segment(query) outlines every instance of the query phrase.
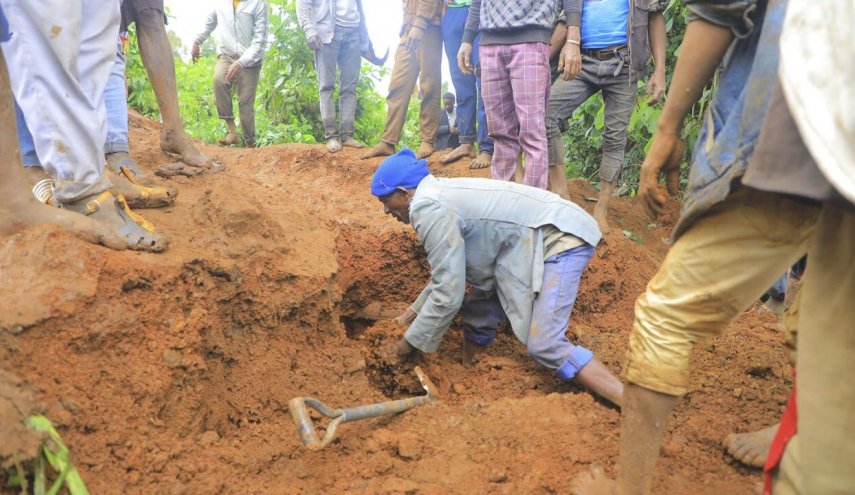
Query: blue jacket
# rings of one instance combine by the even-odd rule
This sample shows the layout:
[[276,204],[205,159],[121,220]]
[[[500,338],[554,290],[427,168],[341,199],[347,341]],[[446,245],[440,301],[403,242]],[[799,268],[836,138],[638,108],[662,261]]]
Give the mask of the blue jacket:
[[434,352],[463,302],[466,282],[483,291],[495,291],[516,335],[522,342],[526,342],[531,319],[533,301],[541,288],[544,266],[542,225],[553,225],[562,231],[576,236],[595,247],[601,237],[596,221],[577,205],[547,191],[509,182],[472,178],[438,179],[429,174],[418,186],[409,207],[410,220],[426,250],[431,270],[431,281],[411,307],[418,315],[404,335],[410,344],[424,352]]

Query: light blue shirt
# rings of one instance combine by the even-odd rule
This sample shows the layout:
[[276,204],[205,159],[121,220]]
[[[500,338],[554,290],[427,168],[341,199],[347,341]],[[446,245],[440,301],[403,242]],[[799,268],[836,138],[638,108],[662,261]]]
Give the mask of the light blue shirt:
[[603,48],[620,45],[627,43],[630,0],[584,0],[582,9],[581,26],[581,47],[586,50]]
[[424,352],[435,352],[463,301],[466,282],[483,291],[495,291],[517,337],[523,342],[527,341],[534,299],[541,289],[544,268],[543,225],[553,225],[563,232],[571,234],[595,247],[602,236],[595,220],[577,205],[547,191],[510,182],[469,178],[441,179],[428,175],[418,186],[409,207],[410,220],[426,251],[431,270],[431,281],[411,307],[418,314],[404,336],[410,344]]

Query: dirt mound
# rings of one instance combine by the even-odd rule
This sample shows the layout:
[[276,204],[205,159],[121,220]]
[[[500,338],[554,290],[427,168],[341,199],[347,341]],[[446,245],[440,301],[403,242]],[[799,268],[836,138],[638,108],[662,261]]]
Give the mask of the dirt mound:
[[[510,331],[502,330],[484,358],[473,369],[461,365],[461,327],[456,320],[437,353],[422,358],[421,365],[439,387],[442,401],[395,417],[348,423],[339,427],[339,439],[322,452],[310,452],[302,446],[287,410],[291,397],[313,396],[336,408],[423,394],[409,366],[392,368],[381,351],[404,331],[388,320],[404,310],[429,280],[424,253],[411,229],[386,217],[367,187],[377,161],[362,162],[351,149],[330,156],[322,146],[290,145],[253,150],[210,148],[204,150],[228,166],[222,174],[171,180],[182,192],[174,207],[142,213],[173,237],[170,249],[162,255],[114,251],[88,245],[55,230],[35,229],[0,241],[0,368],[21,378],[12,390],[28,389],[60,431],[93,493],[566,493],[569,481],[595,461],[612,469],[617,452],[619,414],[576,387],[562,384],[532,361]],[[730,464],[719,445],[725,432],[748,430],[775,422],[789,390],[790,377],[775,316],[751,313],[740,319],[726,335],[696,349],[690,394],[680,402],[668,431],[658,479],[661,493],[749,493],[761,474]],[[662,241],[676,217],[676,202],[665,222],[651,223],[632,200],[615,200],[612,229],[586,271],[570,327],[571,338],[589,348],[614,372],[621,372],[634,301],[668,249]],[[131,153],[148,171],[172,159],[158,150],[158,125],[133,115]],[[471,171],[462,162],[432,169],[440,176],[486,176],[488,171]],[[592,191],[584,182],[570,181],[572,198],[590,211]],[[0,446],[16,436],[5,429],[7,408],[0,410]]]

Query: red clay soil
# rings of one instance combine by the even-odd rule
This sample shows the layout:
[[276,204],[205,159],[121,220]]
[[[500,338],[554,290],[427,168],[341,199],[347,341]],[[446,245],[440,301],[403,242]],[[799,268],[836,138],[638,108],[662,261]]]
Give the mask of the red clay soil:
[[[330,156],[322,146],[290,145],[251,150],[208,147],[204,150],[227,166],[222,174],[171,180],[181,191],[174,207],[142,212],[173,238],[166,254],[117,252],[83,243],[55,229],[34,229],[0,241],[0,455],[9,456],[12,447],[26,454],[33,448],[10,423],[33,411],[44,412],[57,426],[93,494],[345,493],[388,494],[566,493],[573,477],[597,462],[614,475],[620,413],[575,386],[562,384],[532,361],[510,332],[504,331],[475,368],[461,365],[459,321],[454,323],[438,352],[420,360],[441,391],[441,401],[394,417],[343,424],[337,441],[319,453],[302,446],[287,409],[294,396],[313,396],[336,408],[422,393],[408,366],[394,369],[383,360],[382,347],[404,332],[388,319],[410,303],[429,278],[423,251],[411,229],[385,216],[367,188],[377,161],[360,161],[352,149]],[[776,421],[792,384],[776,316],[754,312],[745,314],[723,336],[696,347],[690,393],[681,400],[667,430],[657,473],[657,493],[750,494],[761,472],[738,466],[725,455],[720,443],[727,433],[764,427]],[[570,338],[590,348],[615,374],[621,371],[635,300],[668,249],[664,242],[680,206],[672,203],[665,222],[650,224],[635,201],[618,199],[611,220],[614,227],[585,273],[571,323]],[[156,123],[132,116],[132,154],[148,170],[172,159],[158,150]],[[439,176],[487,176],[460,163],[430,167]],[[590,211],[592,190],[587,184],[571,181],[572,198]]]

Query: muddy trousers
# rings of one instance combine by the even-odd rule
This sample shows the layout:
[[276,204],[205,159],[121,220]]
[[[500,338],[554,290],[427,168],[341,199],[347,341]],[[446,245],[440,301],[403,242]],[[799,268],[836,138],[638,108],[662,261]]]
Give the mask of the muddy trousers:
[[387,118],[381,141],[394,147],[398,144],[406,118],[409,102],[418,79],[422,101],[420,106],[419,121],[421,141],[433,145],[439,125],[441,106],[440,98],[441,84],[442,33],[438,25],[430,25],[425,28],[420,46],[417,51],[411,51],[404,46],[405,38],[401,39],[396,52],[387,99]]
[[107,190],[111,184],[102,176],[105,162],[103,153],[107,132],[104,90],[115,61],[116,39],[119,27],[119,2],[97,2],[93,0],[0,0],[15,34],[11,40],[1,44],[8,65],[13,94],[21,109],[39,161],[48,173],[56,179],[55,197],[61,203],[73,202]]
[[233,87],[237,91],[238,105],[242,137],[245,144],[251,147],[255,142],[255,98],[260,74],[261,66],[243,68],[232,82],[227,81],[226,76],[231,65],[238,61],[220,53],[214,71],[214,94],[219,118],[225,120],[234,120],[232,96]]
[[[568,322],[578,291],[581,275],[595,251],[594,246],[585,245],[556,254],[545,261],[542,287],[533,304],[532,319],[525,344],[529,355],[541,365],[553,370],[560,379],[569,382],[593,357],[593,353],[586,348],[571,344],[566,336]],[[506,317],[496,293],[473,289],[467,295],[461,310],[465,339],[482,346],[490,345],[495,338],[498,326]]]

